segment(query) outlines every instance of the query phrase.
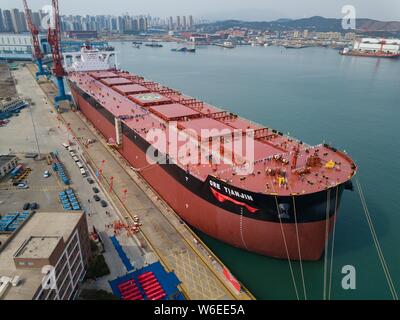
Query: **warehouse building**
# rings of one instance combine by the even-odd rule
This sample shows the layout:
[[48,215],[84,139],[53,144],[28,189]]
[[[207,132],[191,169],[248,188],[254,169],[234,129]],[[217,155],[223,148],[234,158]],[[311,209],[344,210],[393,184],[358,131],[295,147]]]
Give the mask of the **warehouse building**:
[[[0,33],[0,59],[28,60],[32,60],[32,51],[33,53],[32,39],[30,33],[12,34],[14,33]],[[47,40],[45,34],[40,34],[39,37],[42,46],[42,50],[46,48],[45,53],[47,49]]]

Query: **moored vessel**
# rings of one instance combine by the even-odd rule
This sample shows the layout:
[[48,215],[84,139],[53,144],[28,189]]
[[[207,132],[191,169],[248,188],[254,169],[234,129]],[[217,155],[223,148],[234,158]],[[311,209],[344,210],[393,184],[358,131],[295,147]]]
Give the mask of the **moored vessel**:
[[400,57],[400,39],[388,39],[366,38],[362,38],[364,39],[355,40],[351,47],[346,47],[339,53],[345,56],[372,57],[383,58],[396,58]]
[[[357,167],[348,155],[326,144],[311,146],[299,140],[286,136],[280,131],[251,122],[234,114],[188,96],[137,75],[105,65],[104,53],[82,47],[81,60],[66,67],[69,73],[68,80],[76,105],[82,113],[166,202],[190,225],[215,238],[239,248],[265,255],[286,259],[318,260],[323,253],[326,239],[338,213],[343,192],[351,187],[351,179],[356,173]],[[96,54],[102,58],[97,66],[94,62],[88,65],[86,55],[93,58]]]

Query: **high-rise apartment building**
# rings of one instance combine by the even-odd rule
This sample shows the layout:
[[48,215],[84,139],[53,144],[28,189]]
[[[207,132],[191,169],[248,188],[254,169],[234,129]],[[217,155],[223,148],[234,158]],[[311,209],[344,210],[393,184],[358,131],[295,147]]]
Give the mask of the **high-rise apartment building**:
[[17,9],[12,9],[11,12],[12,30],[15,33],[21,33],[23,29],[23,26],[21,20],[21,14],[19,10]]
[[13,32],[13,27],[11,11],[9,10],[5,10],[3,11],[3,15],[4,31],[7,32]]
[[4,22],[2,10],[0,8],[0,32],[5,32],[5,28],[4,24],[3,20]]

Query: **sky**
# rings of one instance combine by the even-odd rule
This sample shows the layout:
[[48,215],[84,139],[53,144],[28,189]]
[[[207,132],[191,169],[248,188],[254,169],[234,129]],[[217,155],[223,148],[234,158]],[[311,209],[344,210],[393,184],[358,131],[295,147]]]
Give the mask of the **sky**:
[[[318,15],[328,17],[342,17],[341,10],[344,5],[354,5],[358,18],[369,18],[381,20],[391,20],[400,21],[400,0],[142,0],[59,0],[60,9],[62,14],[89,14],[93,15],[102,14],[120,15],[126,13],[133,15],[148,14],[161,17],[181,15],[192,15],[198,18],[204,18],[212,20],[233,19],[268,21],[283,18],[300,18]],[[22,0],[1,0],[0,9],[22,8]],[[48,0],[28,0],[28,4],[33,10],[37,10],[52,1]]]

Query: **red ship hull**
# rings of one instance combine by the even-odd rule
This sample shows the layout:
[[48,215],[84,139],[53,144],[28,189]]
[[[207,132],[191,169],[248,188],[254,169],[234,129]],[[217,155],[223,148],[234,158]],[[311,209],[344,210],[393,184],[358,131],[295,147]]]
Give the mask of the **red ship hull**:
[[[300,259],[300,252],[302,260],[319,260],[324,252],[327,225],[326,220],[298,223],[296,233],[296,224],[255,220],[241,215],[234,214],[210,203],[189,190],[170,175],[160,165],[154,165],[151,170],[146,170],[140,174],[173,209],[178,215],[190,225],[203,232],[225,243],[253,252],[277,258],[296,260]],[[107,139],[115,137],[115,127],[71,86],[71,90],[76,104],[84,115],[101,133]],[[123,135],[123,142],[119,152],[133,166],[138,168],[148,166],[145,153],[125,135]],[[331,228],[336,215],[330,215],[327,229]]]
[[341,52],[341,55],[347,56],[366,57],[385,58],[390,58],[395,59],[400,57],[400,54],[390,53],[383,53],[375,52],[377,53],[360,52],[354,51],[350,51],[346,53],[345,52]]

